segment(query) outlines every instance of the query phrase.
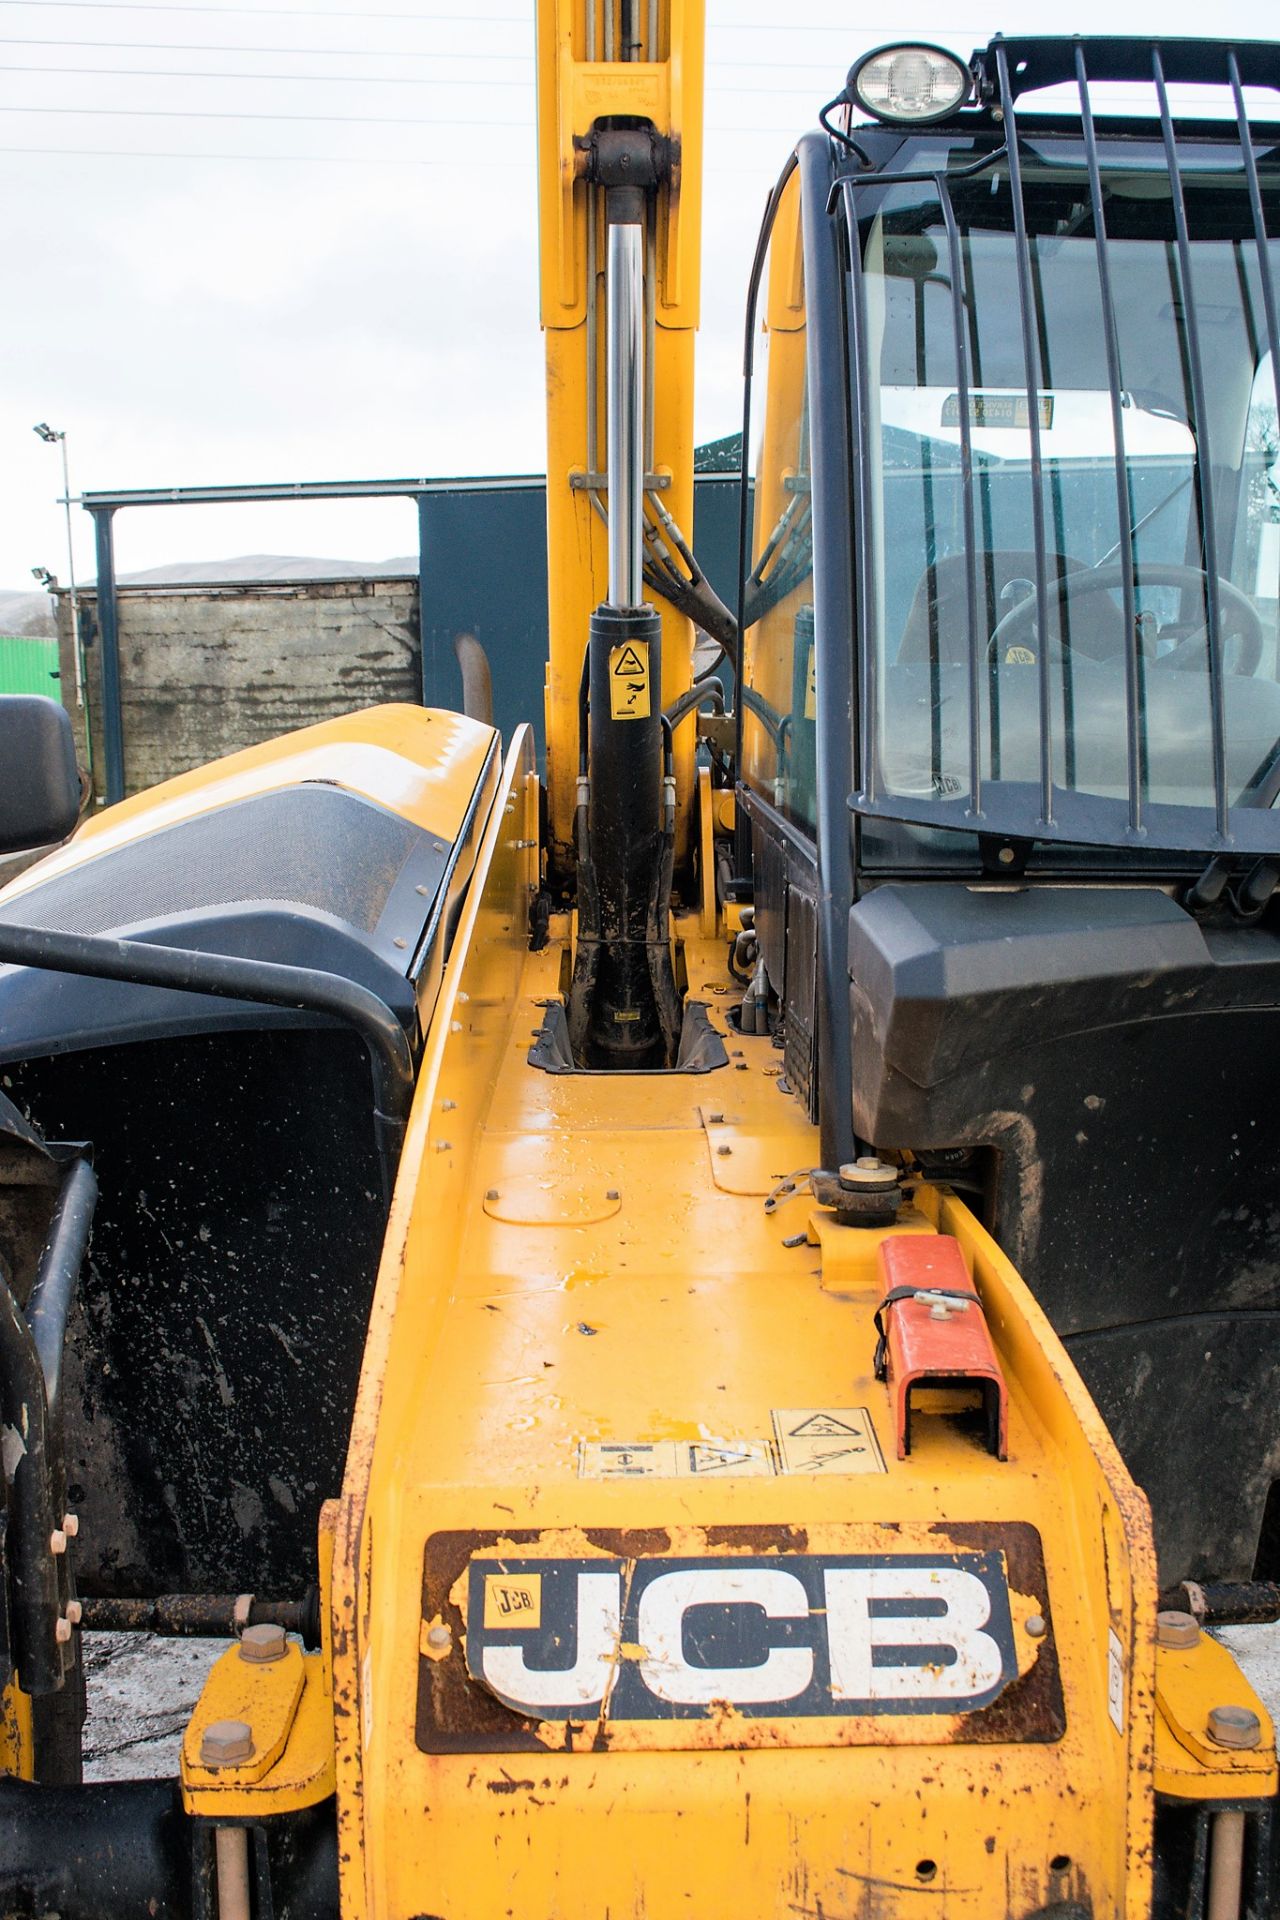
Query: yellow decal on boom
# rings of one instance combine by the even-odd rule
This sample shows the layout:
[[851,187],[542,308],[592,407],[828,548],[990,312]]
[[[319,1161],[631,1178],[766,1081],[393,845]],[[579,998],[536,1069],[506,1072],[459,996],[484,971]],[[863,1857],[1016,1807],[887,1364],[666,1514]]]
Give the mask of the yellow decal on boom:
[[609,673],[611,717],[615,720],[631,720],[644,719],[650,717],[650,655],[648,642],[628,642],[609,651]]

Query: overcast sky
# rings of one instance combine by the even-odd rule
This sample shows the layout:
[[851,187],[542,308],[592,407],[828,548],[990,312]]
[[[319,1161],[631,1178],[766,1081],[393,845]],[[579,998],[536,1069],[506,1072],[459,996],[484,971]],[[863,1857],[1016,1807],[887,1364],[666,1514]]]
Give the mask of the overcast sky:
[[[67,573],[58,455],[30,432],[38,419],[67,430],[73,489],[541,471],[544,463],[542,348],[537,319],[532,0],[347,0],[346,7],[174,0],[0,0],[0,153],[6,277],[0,386],[0,587],[27,587],[33,564]],[[703,323],[698,350],[698,438],[732,432],[738,419],[741,322],[746,276],[764,198],[793,137],[811,123],[858,53],[888,38],[929,37],[966,54],[997,30],[1275,35],[1276,8],[1259,0],[1102,0],[1005,0],[985,12],[971,0],[924,0],[900,12],[879,0],[709,0]],[[149,510],[117,517],[121,569],[258,551],[373,559],[413,551],[416,533],[407,503]],[[91,523],[76,509],[77,573],[92,574]]]

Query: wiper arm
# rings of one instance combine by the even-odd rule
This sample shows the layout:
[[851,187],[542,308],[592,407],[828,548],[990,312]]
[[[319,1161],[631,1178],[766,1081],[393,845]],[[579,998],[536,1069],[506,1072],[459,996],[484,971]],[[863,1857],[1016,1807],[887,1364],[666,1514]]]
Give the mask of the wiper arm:
[[[1172,491],[1163,498],[1130,528],[1129,537],[1131,542],[1145,526],[1160,513],[1190,485],[1193,476],[1189,474],[1176,484]],[[1114,558],[1120,550],[1123,541],[1119,541],[1093,566],[1095,571]]]

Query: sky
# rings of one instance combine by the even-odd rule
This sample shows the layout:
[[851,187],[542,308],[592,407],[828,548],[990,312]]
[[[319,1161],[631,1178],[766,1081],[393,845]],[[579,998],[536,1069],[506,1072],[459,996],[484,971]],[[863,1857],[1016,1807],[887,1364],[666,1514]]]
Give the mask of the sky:
[[[66,431],[73,490],[197,484],[541,472],[546,444],[538,306],[532,0],[347,0],[346,6],[179,0],[0,0],[0,257],[7,268],[0,361],[0,589],[29,587],[33,565],[68,573],[59,454],[30,431],[38,420]],[[697,438],[732,433],[740,418],[741,311],[763,200],[788,150],[861,52],[888,39],[928,38],[965,55],[997,32],[1195,33],[1206,11],[1189,0],[1073,0],[1068,19],[1058,0],[920,0],[899,10],[880,0],[708,0],[702,328],[698,348]],[[409,502],[133,510],[116,516],[117,565],[123,570],[260,552],[372,559],[413,552],[417,535]],[[1210,23],[1218,35],[1274,37],[1275,9],[1261,0],[1217,0]],[[91,522],[74,509],[76,577],[93,577]]]

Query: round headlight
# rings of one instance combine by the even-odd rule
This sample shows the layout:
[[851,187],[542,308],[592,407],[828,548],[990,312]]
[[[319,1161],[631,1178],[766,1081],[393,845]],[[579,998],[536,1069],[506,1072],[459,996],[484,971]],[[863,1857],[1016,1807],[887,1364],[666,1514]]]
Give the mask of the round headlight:
[[848,93],[855,103],[875,118],[899,124],[922,124],[944,119],[968,102],[972,91],[972,75],[956,57],[930,44],[910,43],[876,49],[864,56],[849,72]]

